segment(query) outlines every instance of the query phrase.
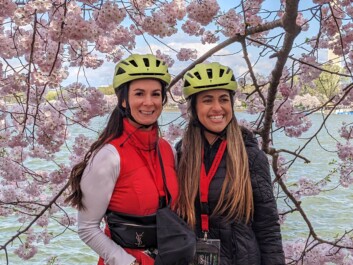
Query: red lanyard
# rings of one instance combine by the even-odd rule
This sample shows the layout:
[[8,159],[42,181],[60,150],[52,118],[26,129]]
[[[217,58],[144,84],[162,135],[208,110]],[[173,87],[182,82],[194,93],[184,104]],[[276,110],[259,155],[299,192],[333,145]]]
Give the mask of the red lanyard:
[[[211,167],[207,175],[206,176],[206,171],[205,166],[203,160],[202,163],[200,175],[200,192],[201,212],[201,223],[202,231],[204,232],[208,232],[209,230],[209,219],[208,200],[209,188],[211,181],[215,174],[218,168],[226,148],[226,140],[223,140],[221,143],[219,148],[212,163]],[[204,153],[201,158],[204,159]]]

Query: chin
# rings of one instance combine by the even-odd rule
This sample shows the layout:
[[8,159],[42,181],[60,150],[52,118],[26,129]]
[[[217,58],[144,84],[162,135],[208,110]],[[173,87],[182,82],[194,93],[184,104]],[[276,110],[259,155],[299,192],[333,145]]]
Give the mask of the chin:
[[145,119],[138,122],[145,125],[148,125],[153,124],[157,122],[157,120],[155,119],[147,120]]
[[212,131],[217,133],[221,133],[226,127],[221,127],[223,128],[217,127],[209,127],[208,129]]

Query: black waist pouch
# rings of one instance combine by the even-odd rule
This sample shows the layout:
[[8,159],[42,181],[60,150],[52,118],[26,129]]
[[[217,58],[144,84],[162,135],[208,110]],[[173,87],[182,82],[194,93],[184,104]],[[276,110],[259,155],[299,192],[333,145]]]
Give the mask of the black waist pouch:
[[111,235],[112,240],[121,246],[125,248],[157,248],[157,236],[156,219],[156,215],[139,216],[120,213],[111,211],[107,211],[106,215],[106,219]]

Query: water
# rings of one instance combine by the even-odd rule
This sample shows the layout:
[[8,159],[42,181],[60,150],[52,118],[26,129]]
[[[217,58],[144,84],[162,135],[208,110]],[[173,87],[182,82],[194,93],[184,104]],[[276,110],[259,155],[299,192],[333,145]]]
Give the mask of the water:
[[[351,224],[353,208],[353,192],[349,189],[338,187],[338,188],[322,193],[318,196],[312,197],[303,197],[301,201],[303,206],[317,233],[324,238],[329,238],[352,228]],[[47,229],[55,235],[62,234],[53,239],[50,244],[45,246],[41,245],[38,246],[38,253],[35,257],[28,261],[21,260],[12,254],[13,250],[18,246],[8,248],[8,253],[10,257],[10,264],[19,264],[24,265],[31,264],[35,265],[52,264],[63,264],[67,265],[78,264],[88,265],[97,263],[97,255],[80,240],[75,232],[53,224]],[[323,178],[333,166],[327,164],[334,159],[337,159],[333,153],[325,152],[320,146],[317,141],[312,141],[302,155],[306,156],[311,162],[310,164],[305,164],[300,160],[296,162],[296,166],[290,169],[290,176],[286,183],[291,183],[304,175],[312,179],[319,180]],[[290,215],[282,227],[282,233],[284,240],[295,240],[301,238],[306,238],[308,230],[300,215],[296,213]],[[16,217],[6,218],[0,218],[0,245],[13,235],[18,228]],[[285,137],[280,133],[276,133],[275,138],[275,144],[276,148],[281,148],[290,150],[294,150],[304,145],[305,139],[292,139]],[[338,138],[338,130],[343,121],[347,122],[351,122],[352,117],[349,115],[335,115],[330,117],[327,123],[327,129],[334,137]],[[324,129],[318,136],[318,140],[322,146],[331,151],[335,150],[336,142]],[[309,136],[317,130],[323,119],[322,115],[315,114],[311,117],[313,125],[310,131],[303,136]],[[179,113],[173,112],[164,112],[160,120],[160,124],[166,124],[178,117]],[[96,134],[93,132],[74,127],[71,131],[72,138],[80,133],[90,134],[93,138]],[[33,169],[39,169],[44,170],[51,165],[45,165],[40,161],[33,161],[30,162]],[[254,116],[237,111],[236,115],[238,119],[255,120]],[[107,118],[101,118],[94,121],[94,128],[102,128]],[[63,162],[67,160],[68,150],[63,150],[59,157]],[[0,264],[5,264],[5,254],[2,250],[0,253]],[[329,187],[335,187],[338,182],[337,176],[329,183]],[[278,204],[279,209],[284,209],[284,202],[279,199]],[[66,209],[70,214],[75,212],[71,209]],[[167,126],[161,126],[162,130],[165,130]],[[180,119],[174,122],[180,122],[183,120]],[[52,257],[52,262],[47,261]],[[289,155],[285,156],[290,159]]]

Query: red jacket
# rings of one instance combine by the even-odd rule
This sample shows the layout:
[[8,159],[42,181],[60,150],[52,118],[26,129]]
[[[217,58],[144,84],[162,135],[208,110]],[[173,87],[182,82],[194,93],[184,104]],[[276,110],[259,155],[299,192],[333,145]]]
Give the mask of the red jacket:
[[[129,214],[140,215],[148,215],[156,212],[159,205],[159,197],[165,195],[161,169],[156,149],[157,143],[160,150],[163,162],[168,189],[172,196],[173,202],[176,198],[178,193],[177,177],[176,176],[174,155],[170,144],[165,140],[158,137],[158,129],[156,126],[150,131],[139,130],[133,126],[126,120],[124,120],[124,131],[122,136],[109,142],[118,150],[120,158],[120,173],[115,186],[108,208],[110,210]],[[140,263],[149,264],[153,264],[153,260],[150,262],[143,262],[143,254],[141,258],[141,250],[135,250],[126,249],[126,251],[135,256]],[[105,233],[109,235],[108,228]],[[97,264],[103,264],[102,260]]]

